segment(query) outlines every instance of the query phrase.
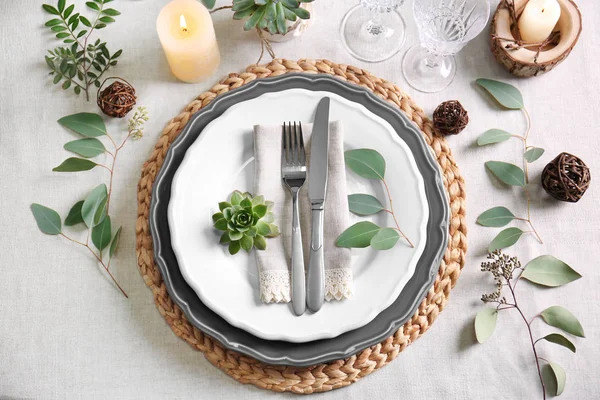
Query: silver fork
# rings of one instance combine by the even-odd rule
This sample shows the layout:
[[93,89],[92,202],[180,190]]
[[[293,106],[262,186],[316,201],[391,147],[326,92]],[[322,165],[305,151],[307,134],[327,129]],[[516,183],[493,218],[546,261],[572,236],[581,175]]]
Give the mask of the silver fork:
[[291,282],[292,307],[296,315],[301,315],[305,312],[306,304],[304,259],[303,254],[298,201],[298,194],[306,179],[306,157],[301,124],[288,122],[283,124],[282,135],[282,146],[281,167],[282,177],[283,181],[292,194],[293,204],[292,237]]

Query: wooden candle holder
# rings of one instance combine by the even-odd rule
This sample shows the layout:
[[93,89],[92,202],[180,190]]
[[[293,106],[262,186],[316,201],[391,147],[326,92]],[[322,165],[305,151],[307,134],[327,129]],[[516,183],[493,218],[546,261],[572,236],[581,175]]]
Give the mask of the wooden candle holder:
[[563,61],[570,53],[577,42],[582,29],[582,17],[577,5],[571,0],[558,0],[561,7],[561,15],[554,31],[548,39],[542,43],[528,43],[521,40],[517,21],[528,0],[501,0],[492,20],[491,29],[491,49],[496,58],[508,71],[517,76],[524,77],[538,76],[551,70]]

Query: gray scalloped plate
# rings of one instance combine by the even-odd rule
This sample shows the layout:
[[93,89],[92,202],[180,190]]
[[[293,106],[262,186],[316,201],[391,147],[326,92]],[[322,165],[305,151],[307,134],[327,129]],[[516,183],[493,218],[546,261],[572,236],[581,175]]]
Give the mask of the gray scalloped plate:
[[[413,315],[433,283],[448,241],[449,206],[440,171],[434,156],[417,127],[400,111],[365,89],[329,76],[301,74],[287,74],[277,77],[257,80],[218,97],[194,116],[169,148],[163,165],[157,176],[153,187],[149,221],[154,247],[155,260],[160,270],[170,296],[184,312],[189,321],[199,329],[220,342],[227,348],[255,358],[266,363],[276,365],[307,366],[346,358],[389,337]],[[167,212],[171,194],[172,179],[182,161],[186,151],[202,132],[205,126],[234,104],[257,97],[265,93],[287,90],[293,88],[332,92],[362,105],[391,124],[413,153],[420,172],[424,179],[430,217],[427,226],[427,243],[414,274],[394,303],[366,325],[333,338],[302,343],[294,343],[260,339],[243,330],[232,326],[202,303],[194,291],[185,281],[172,248]]]

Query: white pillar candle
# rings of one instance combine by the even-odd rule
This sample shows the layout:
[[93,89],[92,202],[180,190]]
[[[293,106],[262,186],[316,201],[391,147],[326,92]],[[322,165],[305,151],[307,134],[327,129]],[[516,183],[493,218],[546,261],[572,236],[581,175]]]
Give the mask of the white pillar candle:
[[524,41],[532,43],[541,43],[549,37],[557,23],[561,14],[561,7],[557,0],[529,0],[524,9],[518,21],[518,25],[521,37]]
[[212,75],[220,63],[220,56],[210,12],[198,0],[173,0],[162,9],[157,19],[157,30],[160,41],[172,72],[177,78],[185,82],[198,82]]

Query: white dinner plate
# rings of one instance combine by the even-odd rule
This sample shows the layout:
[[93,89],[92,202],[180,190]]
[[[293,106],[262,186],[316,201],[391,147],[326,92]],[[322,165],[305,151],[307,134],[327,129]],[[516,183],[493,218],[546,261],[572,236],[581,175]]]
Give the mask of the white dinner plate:
[[[205,304],[231,324],[263,339],[303,342],[334,337],[367,324],[396,299],[413,273],[426,243],[426,228],[429,215],[423,180],[409,148],[388,123],[359,104],[351,102],[333,93],[292,89],[267,94],[234,105],[208,125],[187,152],[173,180],[172,193],[168,214],[172,245],[184,278]],[[218,202],[223,201],[235,189],[252,192],[254,180],[253,140],[252,127],[257,124],[280,124],[284,121],[312,122],[317,103],[324,95],[331,98],[330,120],[341,120],[344,127],[345,149],[372,148],[384,155],[387,166],[386,174],[399,222],[403,230],[416,246],[412,249],[402,241],[391,250],[379,251],[368,249],[352,249],[354,282],[353,297],[347,300],[327,302],[317,314],[307,313],[299,317],[293,314],[288,304],[264,304],[259,300],[258,274],[254,257],[241,252],[234,256],[228,255],[227,247],[217,244],[221,233],[213,229],[211,215],[218,211]],[[347,176],[348,193],[371,193],[384,200],[385,194],[379,182],[366,180],[349,172]],[[381,226],[393,224],[390,217],[381,213],[370,219]],[[351,223],[368,218],[351,216]]]

